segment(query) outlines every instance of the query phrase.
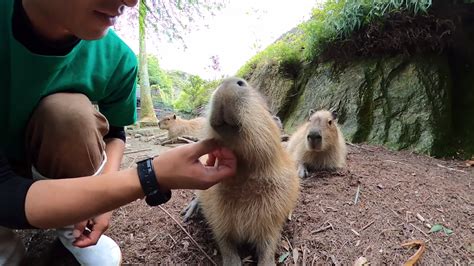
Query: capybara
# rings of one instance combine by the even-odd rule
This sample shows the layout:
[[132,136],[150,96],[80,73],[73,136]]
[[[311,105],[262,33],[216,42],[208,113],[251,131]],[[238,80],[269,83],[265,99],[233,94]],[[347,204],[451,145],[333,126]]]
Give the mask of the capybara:
[[206,123],[206,119],[203,117],[198,117],[190,120],[182,119],[174,114],[172,115],[166,116],[159,121],[159,128],[162,129],[168,130],[168,138],[172,139],[183,136],[189,136],[194,137],[200,139],[204,138],[206,130],[205,129]]
[[254,247],[258,261],[258,265],[275,265],[275,252],[281,236],[281,232],[288,216],[295,207],[299,193],[299,183],[295,163],[284,149],[280,142],[280,131],[261,95],[244,80],[237,78],[226,78],[213,93],[208,109],[208,137],[213,138],[232,150],[236,156],[238,161],[236,176],[225,180],[207,190],[198,192],[198,200],[204,216],[211,228],[220,250],[224,265],[241,265],[241,259],[238,252],[238,247],[245,244]]
[[298,175],[303,178],[308,176],[310,171],[321,170],[333,170],[345,167],[346,161],[347,150],[344,137],[337,124],[337,113],[324,110],[320,110],[311,114],[309,120],[299,127],[291,137],[287,145],[287,149],[297,163],[298,167]]

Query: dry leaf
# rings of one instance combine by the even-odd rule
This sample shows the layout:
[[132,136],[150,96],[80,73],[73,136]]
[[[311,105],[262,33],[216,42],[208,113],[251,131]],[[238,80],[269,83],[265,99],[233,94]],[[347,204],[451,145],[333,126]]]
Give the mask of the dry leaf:
[[295,265],[297,265],[298,260],[299,256],[299,252],[298,248],[294,248],[293,251],[293,255],[292,253],[293,257],[293,260]]
[[408,259],[409,260],[402,265],[404,266],[411,266],[415,265],[420,258],[423,254],[425,250],[425,242],[421,240],[414,240],[402,244],[401,246],[404,247],[410,247],[419,246],[419,248],[417,252],[412,256]]
[[353,266],[364,266],[369,265],[368,260],[364,257],[360,257],[354,262]]

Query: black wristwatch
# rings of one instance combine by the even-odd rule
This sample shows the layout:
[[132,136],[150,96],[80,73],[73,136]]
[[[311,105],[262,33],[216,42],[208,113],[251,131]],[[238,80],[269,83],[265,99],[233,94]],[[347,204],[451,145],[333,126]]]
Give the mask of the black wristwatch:
[[143,191],[145,195],[145,200],[148,205],[152,206],[156,206],[165,203],[170,200],[171,196],[171,192],[170,190],[165,193],[160,192],[160,187],[155,173],[153,168],[152,157],[144,160],[137,162],[137,169],[139,178]]

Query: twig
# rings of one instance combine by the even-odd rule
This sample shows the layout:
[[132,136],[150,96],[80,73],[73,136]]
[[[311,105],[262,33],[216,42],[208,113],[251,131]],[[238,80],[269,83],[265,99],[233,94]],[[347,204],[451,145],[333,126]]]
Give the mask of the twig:
[[360,235],[356,230],[352,229],[351,230],[355,235],[360,236]]
[[384,160],[385,162],[389,162],[396,163],[408,166],[412,166],[409,164],[397,161],[391,160]]
[[416,226],[411,223],[409,223],[410,225],[419,231],[428,238],[431,238],[427,235],[429,234],[427,234],[422,230]]
[[455,171],[467,174],[467,172],[462,170],[455,169],[450,167],[444,166],[440,164],[436,164],[438,167],[446,169],[451,171]]
[[302,266],[306,266],[307,256],[307,248],[305,244],[303,247],[302,265]]
[[293,248],[289,240],[285,235],[284,237],[287,242],[289,246],[290,250],[293,250]]
[[195,143],[195,141],[189,139],[184,137],[178,137],[177,139],[184,142],[189,143]]
[[354,200],[354,205],[356,205],[358,201],[360,192],[360,183],[358,186]]
[[165,212],[171,219],[175,221],[175,222],[183,231],[198,248],[206,257],[213,265],[217,265],[215,261],[209,256],[187,231],[169,212],[161,206],[158,206],[161,210]]
[[194,142],[198,142],[199,140],[199,138],[187,135],[182,135],[184,136],[180,136],[188,140],[190,140]]
[[160,143],[161,147],[162,146],[169,144],[173,144],[174,142],[174,140],[173,139],[170,139],[166,140]]
[[425,218],[418,213],[416,213],[416,217],[422,222],[425,222]]
[[310,232],[310,234],[314,234],[325,231],[329,229],[333,229],[333,227],[329,222],[328,225],[315,230]]
[[372,221],[363,227],[360,231],[363,231],[372,225],[375,221],[374,219],[373,221]]
[[153,242],[158,236],[160,234],[157,234],[153,236],[149,241],[149,242]]
[[127,168],[128,169],[132,167],[135,163],[137,158],[139,157],[135,156],[132,161]]
[[168,234],[168,235],[176,245],[177,241],[173,238],[171,234]]
[[372,152],[376,151],[373,149],[366,148],[359,145],[354,144],[349,142],[346,142],[346,144],[352,147],[358,148],[361,149]]
[[124,152],[124,155],[135,153],[147,151],[151,151],[153,149],[151,148],[144,148],[146,149],[141,149],[129,151]]

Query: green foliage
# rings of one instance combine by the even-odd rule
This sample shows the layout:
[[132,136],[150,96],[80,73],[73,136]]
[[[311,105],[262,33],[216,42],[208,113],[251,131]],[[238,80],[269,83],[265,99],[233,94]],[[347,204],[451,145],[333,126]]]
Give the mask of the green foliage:
[[308,22],[302,25],[305,34],[305,51],[304,56],[306,60],[311,60],[319,56],[326,46],[330,43],[338,39],[344,39],[350,36],[353,32],[370,23],[383,20],[384,16],[392,12],[401,11],[407,11],[413,14],[426,13],[429,8],[432,4],[432,0],[328,0],[322,9],[314,9],[312,17]]
[[301,51],[303,46],[303,39],[301,34],[290,33],[283,37],[279,40],[272,44],[264,50],[260,52],[252,58],[242,67],[238,71],[236,75],[240,77],[244,77],[248,74],[252,72],[260,62],[272,61],[278,64],[284,68],[291,67],[299,65],[302,59],[301,55]]
[[[174,100],[173,82],[169,75],[162,69],[160,68],[157,56],[152,55],[148,55],[147,58],[149,76],[150,82],[151,87],[152,85],[152,89],[159,89],[158,95],[159,94],[162,102],[170,106]],[[156,93],[152,91],[152,95]]]
[[220,81],[219,80],[208,82],[204,80],[198,76],[192,75],[187,82],[183,86],[178,98],[174,103],[174,107],[179,111],[187,113],[194,113],[199,108],[204,106],[209,102],[210,96],[213,91],[217,86]]
[[271,45],[253,57],[238,71],[237,76],[244,77],[253,71],[257,65],[269,60],[273,60],[284,67],[297,65],[301,61],[311,61],[318,57],[329,44],[337,40],[348,38],[353,32],[370,23],[382,21],[384,17],[392,12],[401,11],[407,11],[414,14],[426,13],[432,4],[432,0],[328,0],[324,5],[322,9],[313,9],[312,18],[308,21],[298,26],[296,33],[291,33]]

